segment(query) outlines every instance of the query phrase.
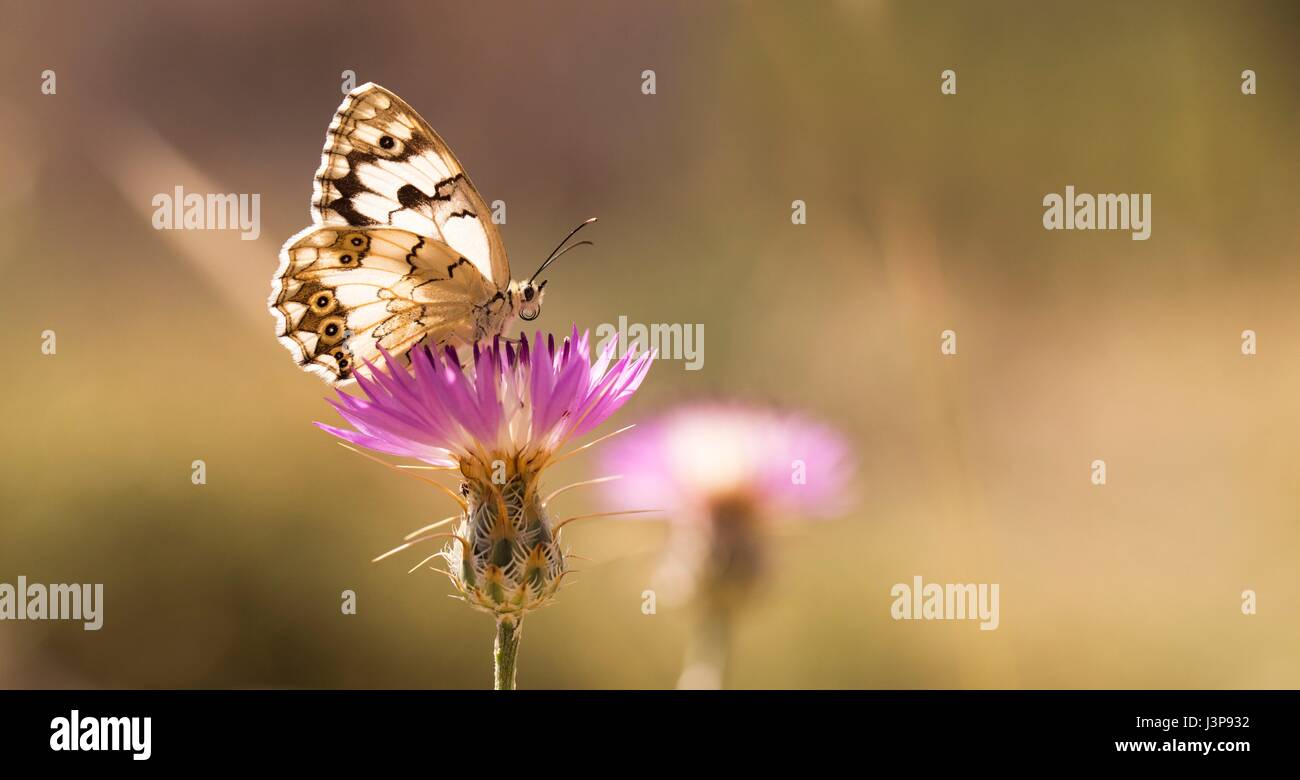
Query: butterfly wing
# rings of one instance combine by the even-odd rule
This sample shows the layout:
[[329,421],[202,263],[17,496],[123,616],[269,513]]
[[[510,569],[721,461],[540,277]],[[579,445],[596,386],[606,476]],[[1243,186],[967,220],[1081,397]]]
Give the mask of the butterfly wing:
[[448,146],[410,106],[390,91],[369,82],[351,91],[343,100],[328,131],[321,165],[316,175],[313,202],[313,219],[321,225],[389,226],[439,240],[469,260],[498,289],[505,289],[510,283],[510,271],[504,245],[487,206]]
[[290,238],[284,246],[269,305],[277,320],[277,336],[301,366],[334,384],[350,381],[355,367],[379,358],[381,346],[396,358],[428,335],[432,343],[471,343],[484,335],[478,331],[509,305],[507,300],[479,271],[472,261],[442,242],[396,228],[313,226]]

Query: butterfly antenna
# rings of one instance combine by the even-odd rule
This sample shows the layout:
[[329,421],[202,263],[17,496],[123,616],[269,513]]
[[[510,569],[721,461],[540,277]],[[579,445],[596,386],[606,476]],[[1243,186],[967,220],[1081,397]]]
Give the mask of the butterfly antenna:
[[569,250],[584,245],[592,245],[591,241],[582,241],[567,247],[564,246],[569,240],[583,228],[597,221],[597,218],[593,217],[586,220],[573,229],[555,248],[534,274],[527,280],[530,284],[547,268]]

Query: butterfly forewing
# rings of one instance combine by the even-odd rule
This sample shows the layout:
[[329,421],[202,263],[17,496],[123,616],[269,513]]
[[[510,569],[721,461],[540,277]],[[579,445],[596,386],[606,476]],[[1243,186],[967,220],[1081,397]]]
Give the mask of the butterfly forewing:
[[314,219],[321,224],[397,227],[427,237],[443,241],[469,260],[499,288],[505,288],[511,279],[504,246],[486,204],[447,145],[411,107],[387,89],[368,83],[352,91],[342,102],[328,131],[321,164],[316,177],[313,207]]
[[346,95],[331,124],[315,181],[312,212],[315,224],[290,238],[281,251],[281,264],[274,280],[270,307],[277,320],[277,335],[302,367],[333,383],[348,382],[359,365],[379,358],[381,347],[396,358],[419,342],[460,347],[500,332],[513,316],[509,269],[503,243],[483,200],[446,144],[408,104],[378,85],[366,84]]

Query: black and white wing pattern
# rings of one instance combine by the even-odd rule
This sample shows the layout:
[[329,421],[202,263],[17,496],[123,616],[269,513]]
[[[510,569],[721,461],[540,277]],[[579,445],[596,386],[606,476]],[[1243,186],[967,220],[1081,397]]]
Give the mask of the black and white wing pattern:
[[364,84],[345,96],[328,130],[321,165],[316,174],[312,210],[314,224],[290,238],[282,248],[269,305],[277,323],[277,336],[302,367],[335,384],[350,382],[357,366],[380,357],[381,347],[397,358],[423,340],[432,346],[450,345],[459,348],[501,332],[514,317],[509,268],[502,240],[481,197],[446,144],[408,104],[377,84]]
[[381,226],[396,227],[446,244],[468,259],[500,289],[509,285],[510,272],[505,248],[485,202],[448,146],[410,106],[390,91],[369,82],[356,88],[343,100],[328,130],[322,161],[316,175],[313,199],[313,220],[322,225]]
[[509,305],[507,297],[488,282],[470,261],[445,244],[396,228],[337,227],[310,227],[292,238],[283,252],[286,264],[276,281],[271,303],[279,338],[302,367],[335,384],[351,381],[354,370],[365,362],[379,360],[381,348],[398,357],[426,337],[433,344],[467,345],[490,334],[482,332],[484,323],[498,321]]

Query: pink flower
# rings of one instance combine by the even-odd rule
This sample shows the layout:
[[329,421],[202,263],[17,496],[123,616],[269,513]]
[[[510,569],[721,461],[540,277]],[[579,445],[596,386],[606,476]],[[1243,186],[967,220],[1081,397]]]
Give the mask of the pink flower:
[[763,516],[778,518],[832,516],[844,510],[851,501],[848,493],[853,464],[846,441],[831,428],[796,415],[734,403],[704,403],[681,406],[641,426],[611,446],[604,464],[623,478],[609,485],[608,491],[630,504],[662,507],[684,520],[720,502],[742,500]]
[[[473,365],[462,368],[454,349],[440,355],[425,349],[413,349],[410,370],[384,353],[387,372],[370,365],[356,376],[363,398],[341,392],[333,404],[352,430],[317,423],[321,428],[350,443],[389,454],[421,460],[433,467],[459,473],[459,492],[437,483],[459,506],[460,513],[415,532],[392,553],[433,538],[450,538],[445,548],[415,567],[441,556],[447,565],[446,572],[470,606],[494,614],[501,630],[517,640],[517,629],[524,614],[550,603],[566,570],[560,535],[562,523],[553,522],[538,478],[560,449],[598,426],[630,398],[646,375],[654,355],[631,353],[614,362],[612,343],[592,365],[587,336],[574,330],[560,343],[538,332],[530,344],[522,334],[518,346],[497,338],[489,347],[474,346]],[[452,520],[458,522],[453,533],[426,533]]]
[[449,347],[442,356],[428,349],[412,349],[411,372],[385,355],[388,373],[371,366],[369,378],[359,371],[356,378],[365,398],[339,392],[339,400],[331,402],[354,431],[317,423],[319,427],[342,439],[373,450],[416,459],[437,466],[489,465],[495,460],[520,460],[538,472],[562,444],[588,433],[620,408],[638,388],[650,367],[652,355],[630,353],[611,365],[614,343],[591,365],[587,332],[579,335],[576,328],[557,346],[554,336],[535,335],[531,345],[522,333],[518,348],[498,338],[485,348],[475,345],[473,366],[462,370],[456,352]]
[[746,603],[769,570],[769,542],[764,527],[767,521],[832,516],[848,507],[852,465],[847,442],[831,428],[794,415],[741,404],[703,403],[676,408],[616,441],[607,454],[605,467],[621,479],[607,484],[607,493],[620,503],[661,508],[672,515],[674,529],[660,573],[660,581],[670,601],[693,595],[713,622],[722,625],[733,610]]

